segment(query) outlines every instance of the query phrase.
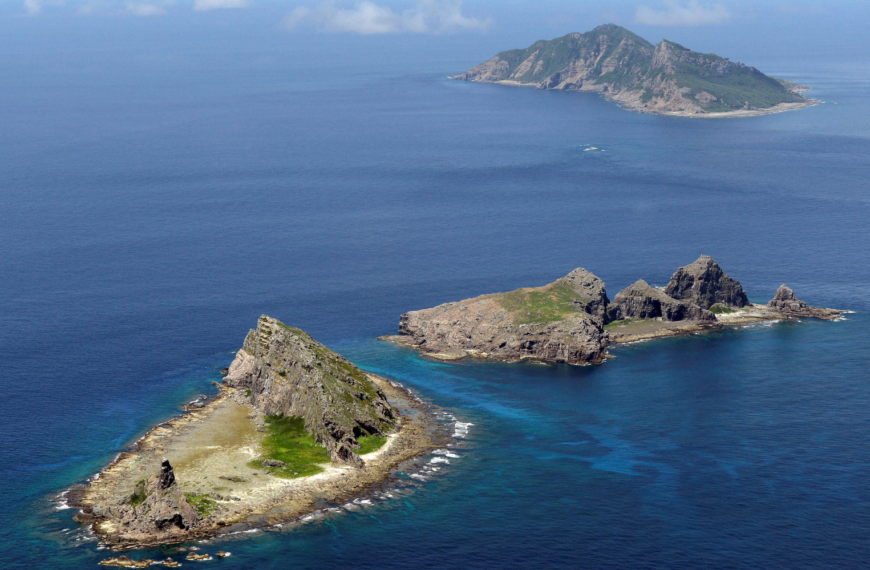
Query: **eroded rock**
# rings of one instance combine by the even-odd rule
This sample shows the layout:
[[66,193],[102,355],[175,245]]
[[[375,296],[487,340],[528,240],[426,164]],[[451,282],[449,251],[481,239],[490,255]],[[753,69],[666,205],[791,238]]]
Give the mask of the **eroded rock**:
[[778,289],[773,299],[767,303],[769,306],[786,315],[792,317],[802,317],[817,318],[827,320],[833,320],[839,317],[843,312],[832,309],[813,307],[809,306],[803,301],[797,298],[792,289],[783,284]]
[[740,283],[726,274],[714,259],[703,254],[698,260],[691,264],[680,268],[675,272],[665,290],[665,294],[675,299],[693,303],[704,309],[708,309],[715,304],[719,303],[731,307],[743,307],[749,304],[747,296]]
[[675,299],[658,289],[653,288],[643,280],[638,280],[634,284],[619,292],[607,309],[607,318],[608,322],[626,319],[651,319],[660,318],[664,321],[681,321],[686,320],[711,322],[716,320],[715,315],[693,303]]

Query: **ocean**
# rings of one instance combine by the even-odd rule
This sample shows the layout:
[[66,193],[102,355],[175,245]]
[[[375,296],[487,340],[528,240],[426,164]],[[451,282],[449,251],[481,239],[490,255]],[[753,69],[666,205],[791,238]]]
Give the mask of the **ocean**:
[[[794,112],[736,120],[689,120],[630,113],[592,94],[554,92],[451,81],[445,77],[484,59],[455,47],[370,60],[355,50],[228,46],[191,40],[148,47],[144,31],[114,51],[120,32],[92,34],[85,24],[45,45],[23,25],[14,40],[28,47],[0,52],[4,87],[0,92],[0,347],[3,357],[0,462],[0,566],[7,568],[86,568],[109,556],[78,526],[58,494],[91,476],[194,395],[208,393],[262,313],[304,329],[363,368],[402,383],[461,422],[454,449],[421,479],[399,474],[392,496],[294,525],[267,529],[199,546],[203,551],[230,550],[233,557],[206,565],[241,568],[783,568],[860,567],[870,556],[870,267],[870,194],[870,65],[831,66],[820,58],[781,57],[761,69],[811,86],[825,104]],[[471,362],[437,363],[375,338],[396,331],[401,313],[481,294],[549,283],[581,265],[605,280],[610,297],[640,277],[657,286],[702,254],[712,255],[756,302],[766,302],[783,282],[808,304],[854,310],[840,322],[783,322],[616,347],[616,359],[597,367]],[[170,548],[132,552],[133,557],[164,557]]]

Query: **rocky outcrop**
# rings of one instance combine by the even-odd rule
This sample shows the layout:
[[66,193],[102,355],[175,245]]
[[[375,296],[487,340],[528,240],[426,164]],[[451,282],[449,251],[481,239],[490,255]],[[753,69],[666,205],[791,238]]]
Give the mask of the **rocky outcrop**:
[[76,519],[82,522],[97,520],[110,521],[113,526],[122,530],[129,537],[146,537],[153,540],[169,542],[189,532],[202,524],[204,519],[188,501],[175,479],[174,471],[169,461],[164,458],[160,471],[135,485],[131,495],[127,495],[119,505],[96,505],[80,513],[85,520]]
[[740,283],[727,275],[713,258],[703,255],[697,260],[688,266],[679,268],[674,274],[665,289],[665,294],[675,299],[693,303],[704,309],[708,309],[717,303],[731,307],[743,307],[749,304],[747,296]]
[[833,320],[839,317],[842,313],[842,311],[824,308],[812,307],[796,297],[792,289],[783,284],[778,289],[773,299],[768,302],[768,306],[789,317],[800,317],[817,318],[827,320]]
[[701,308],[696,304],[675,299],[669,296],[662,291],[654,288],[642,279],[618,293],[611,304],[607,308],[607,318],[608,322],[626,319],[651,319],[660,318],[664,321],[682,321],[687,320],[713,322],[717,319],[712,312]]
[[328,449],[332,460],[361,467],[362,461],[356,451],[360,447],[357,438],[364,435],[385,435],[396,427],[399,416],[381,391],[359,368],[315,340],[305,332],[264,315],[260,317],[256,329],[250,331],[223,381],[226,385],[244,390],[246,401],[265,414],[304,417],[306,431]]
[[528,359],[575,364],[597,364],[603,362],[608,341],[602,326],[608,301],[603,281],[579,267],[563,278],[544,287],[524,289],[445,304],[429,309],[405,313],[400,319],[400,332],[408,335],[406,344],[430,354],[452,357],[467,356],[487,357],[511,361]]
[[548,41],[540,40],[527,48],[504,51],[484,63],[451,77],[462,80],[536,86],[541,89],[575,90],[596,92],[627,107],[644,112],[692,116],[713,113],[732,113],[768,109],[780,105],[799,107],[814,103],[799,95],[803,86],[769,77],[752,67],[712,54],[694,52],[678,44],[664,40],[656,46],[619,25],[606,24],[586,33],[573,33]]

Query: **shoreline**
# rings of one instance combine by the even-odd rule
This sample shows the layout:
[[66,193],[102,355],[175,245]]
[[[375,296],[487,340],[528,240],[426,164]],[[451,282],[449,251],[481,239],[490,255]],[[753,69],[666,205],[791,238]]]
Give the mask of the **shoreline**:
[[[647,109],[642,107],[636,107],[615,97],[607,92],[595,89],[573,89],[559,91],[594,93],[601,95],[605,100],[612,102],[624,109],[638,113],[671,117],[702,119],[741,118],[774,114],[801,109],[823,104],[823,101],[808,98],[804,101],[792,103],[781,103],[767,109],[744,109],[721,112],[695,113],[684,111],[663,111]],[[527,83],[510,80],[488,81],[461,78],[457,75],[451,75],[449,79],[479,83],[483,83],[516,87],[527,87],[541,89],[538,83]],[[805,89],[795,90],[796,94],[811,91],[811,87]]]
[[[400,464],[447,445],[449,438],[436,416],[436,408],[422,401],[400,385],[375,375],[366,374],[401,412],[399,428],[387,436],[387,442],[379,449],[362,457],[366,464],[360,469],[336,464],[324,464],[324,471],[311,476],[289,479],[278,478],[265,470],[248,467],[247,462],[256,457],[258,444],[266,435],[260,426],[263,419],[252,408],[237,401],[238,389],[221,386],[221,393],[203,407],[155,426],[134,443],[131,450],[119,454],[98,473],[91,477],[87,487],[67,489],[68,506],[81,509],[75,520],[90,527],[102,546],[118,551],[206,539],[261,526],[292,523],[320,510],[321,503],[345,504],[365,493],[368,488],[391,478]],[[152,473],[164,456],[174,460],[179,483],[184,492],[210,493],[216,506],[201,525],[169,538],[127,532],[111,516],[113,506],[129,500],[135,482]]]
[[[688,321],[663,321],[659,319],[648,319],[637,321],[607,329],[610,347],[642,341],[709,333],[729,327],[737,327],[751,323],[797,320],[803,317],[786,315],[764,304],[752,304],[742,309],[736,309],[730,313],[717,314],[716,322]],[[410,335],[381,335],[376,339],[387,341],[399,346],[415,350],[424,357],[439,361],[453,361],[472,358],[510,363],[531,362],[550,364],[560,364],[558,362],[527,357],[516,359],[494,358],[485,352],[473,349],[469,349],[450,352],[428,352],[413,343]],[[616,355],[605,353],[605,359],[616,359]],[[840,315],[848,312],[836,310]],[[578,366],[591,366],[590,362]],[[838,319],[825,319],[833,321]]]

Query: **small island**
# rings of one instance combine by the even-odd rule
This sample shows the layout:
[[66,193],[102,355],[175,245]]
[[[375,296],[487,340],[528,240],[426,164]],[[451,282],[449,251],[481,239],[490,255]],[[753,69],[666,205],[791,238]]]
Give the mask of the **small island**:
[[801,108],[820,103],[800,95],[811,88],[785,80],[770,77],[755,68],[712,54],[694,52],[676,43],[665,40],[655,45],[620,26],[606,24],[586,33],[574,33],[548,41],[542,40],[525,49],[503,51],[491,59],[465,72],[450,77],[454,79],[569,91],[592,91],[631,110],[647,113],[689,117],[740,117],[773,113]]
[[610,356],[606,351],[609,345],[718,329],[728,325],[801,318],[837,319],[843,311],[812,307],[797,298],[791,289],[782,285],[768,304],[754,304],[750,302],[741,284],[725,273],[714,259],[702,255],[697,261],[676,270],[666,287],[658,289],[641,280],[621,291],[610,302],[603,280],[581,267],[549,285],[487,295],[403,314],[400,319],[399,334],[380,337],[400,345],[416,349],[434,359],[453,360],[470,357],[515,361],[524,360],[582,365],[601,364]]
[[[101,543],[116,550],[182,542],[217,535],[243,523],[273,524],[290,521],[317,510],[316,504],[343,504],[386,477],[402,462],[446,444],[430,408],[398,385],[363,371],[304,332],[264,315],[250,332],[227,370],[218,397],[202,397],[187,406],[188,413],[152,429],[130,452],[122,453],[83,489],[71,494],[73,504],[81,509],[75,519],[91,526]],[[104,564],[127,565],[127,558],[108,560]]]

